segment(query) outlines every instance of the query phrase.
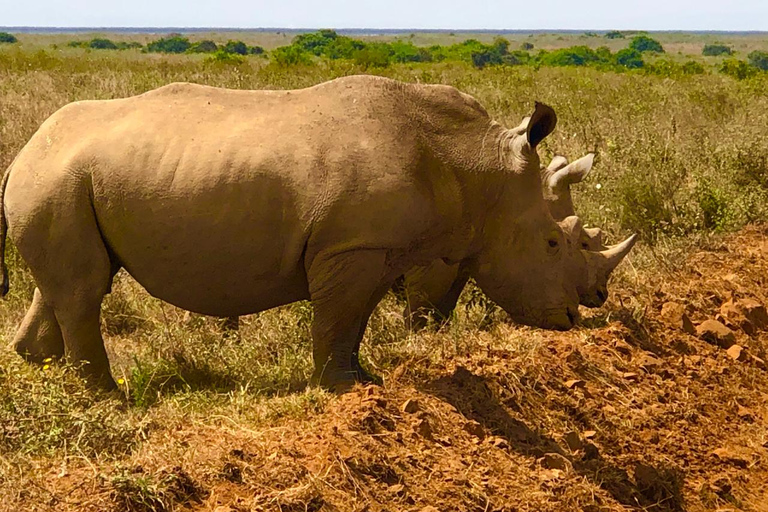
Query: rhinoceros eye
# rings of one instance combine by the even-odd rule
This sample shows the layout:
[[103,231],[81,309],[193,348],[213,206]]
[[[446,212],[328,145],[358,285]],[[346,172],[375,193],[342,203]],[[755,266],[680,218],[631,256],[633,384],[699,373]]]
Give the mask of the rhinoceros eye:
[[554,239],[550,239],[548,242],[548,244],[550,248],[556,248],[560,245],[559,244],[558,240]]

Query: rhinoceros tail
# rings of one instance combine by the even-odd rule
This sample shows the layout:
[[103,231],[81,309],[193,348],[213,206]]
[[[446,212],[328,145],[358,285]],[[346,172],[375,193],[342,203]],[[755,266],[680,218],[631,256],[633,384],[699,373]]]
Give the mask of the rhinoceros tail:
[[4,199],[7,182],[10,174],[10,167],[5,171],[0,184],[0,272],[2,275],[2,282],[0,285],[0,297],[4,297],[9,292],[9,279],[8,270],[5,261],[5,250],[7,234],[7,222],[4,204]]

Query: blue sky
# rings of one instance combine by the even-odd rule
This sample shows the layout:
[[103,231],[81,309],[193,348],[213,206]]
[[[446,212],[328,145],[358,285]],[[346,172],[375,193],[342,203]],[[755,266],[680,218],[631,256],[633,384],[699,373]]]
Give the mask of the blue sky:
[[371,28],[520,29],[614,29],[677,30],[768,30],[768,0],[645,0],[632,2],[619,0],[360,0],[228,0],[224,1],[198,0],[34,0],[30,1],[0,0],[0,26],[123,26],[154,27],[158,26],[197,27]]

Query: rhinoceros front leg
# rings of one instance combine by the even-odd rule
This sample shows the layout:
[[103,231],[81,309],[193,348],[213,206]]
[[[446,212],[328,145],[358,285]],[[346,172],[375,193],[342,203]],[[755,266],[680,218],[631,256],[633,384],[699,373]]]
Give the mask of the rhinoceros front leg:
[[28,360],[39,363],[50,357],[62,357],[64,353],[64,340],[53,310],[44,300],[38,288],[34,292],[32,303],[15,335],[12,345],[16,352]]
[[436,260],[429,265],[422,267],[417,267],[406,273],[404,286],[406,293],[407,304],[404,313],[407,325],[412,330],[419,330],[426,326],[429,315],[432,314],[442,321],[448,318],[456,307],[459,298],[469,278],[469,271],[461,264],[449,265],[440,260]]
[[341,392],[361,379],[376,379],[361,368],[357,361],[356,352],[370,314],[392,284],[386,281],[385,252],[378,250],[359,250],[326,257],[317,256],[311,265],[308,272],[311,302],[315,311],[312,325],[314,372],[310,382]]

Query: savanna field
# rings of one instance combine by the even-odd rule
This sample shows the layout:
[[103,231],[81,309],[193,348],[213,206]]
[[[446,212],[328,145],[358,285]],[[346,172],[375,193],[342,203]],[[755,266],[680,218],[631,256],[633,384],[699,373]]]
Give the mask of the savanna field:
[[[761,70],[758,52],[768,52],[768,35],[650,34],[664,46],[664,53],[641,52],[641,67],[617,57],[633,38],[592,34],[510,35],[502,52],[491,34],[404,34],[402,39],[416,48],[449,47],[476,36],[480,47],[429,50],[430,59],[380,59],[395,36],[360,36],[370,46],[351,47],[350,58],[318,50],[300,51],[290,43],[295,34],[246,32],[190,35],[191,45],[210,38],[219,50],[176,54],[99,48],[87,42],[97,38],[144,45],[162,36],[150,34],[16,34],[18,43],[0,43],[0,168],[4,169],[46,118],[69,101],[129,97],[177,80],[240,89],[297,89],[349,74],[373,73],[411,82],[450,84],[478,99],[498,122],[513,127],[541,100],[556,109],[559,126],[538,150],[545,163],[557,154],[573,160],[594,151],[597,160],[586,182],[573,186],[575,209],[587,225],[601,227],[613,243],[636,231],[641,241],[613,275],[608,302],[599,309],[582,309],[582,324],[565,333],[515,326],[478,289],[468,286],[451,321],[413,334],[404,325],[402,300],[390,293],[373,314],[363,344],[363,359],[385,385],[361,387],[339,396],[306,385],[311,372],[310,305],[298,303],[241,319],[238,333],[226,330],[223,320],[192,315],[151,297],[126,274],[120,273],[103,305],[102,326],[119,392],[107,394],[89,390],[73,370],[58,360],[28,365],[8,346],[32,298],[34,282],[12,246],[6,249],[12,288],[0,311],[0,511],[372,511],[768,511],[768,128],[768,72]],[[727,45],[733,55],[703,56],[704,44]],[[220,49],[229,40],[244,40],[245,52]],[[721,322],[727,331],[706,330],[708,319]],[[583,46],[573,58],[556,51]]]

